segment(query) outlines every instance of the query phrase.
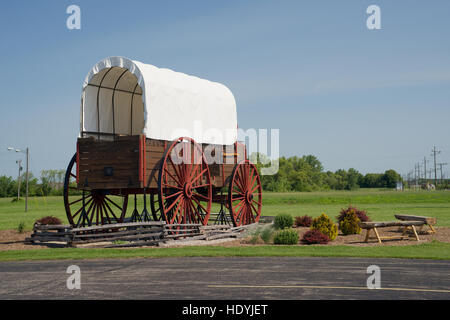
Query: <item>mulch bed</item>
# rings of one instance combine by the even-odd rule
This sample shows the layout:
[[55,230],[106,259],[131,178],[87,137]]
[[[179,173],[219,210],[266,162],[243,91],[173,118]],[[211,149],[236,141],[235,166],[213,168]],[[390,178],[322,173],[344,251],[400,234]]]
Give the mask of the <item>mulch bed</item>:
[[[25,238],[32,236],[30,232],[19,233],[15,230],[0,230],[0,251],[11,250],[21,250],[47,248],[47,246],[24,244]],[[400,246],[420,244],[436,240],[442,242],[450,242],[450,227],[436,227],[436,234],[429,234],[425,232],[419,233],[420,242],[415,241],[412,237],[407,240],[384,240],[381,245],[388,246]],[[365,236],[365,231],[363,231],[358,235],[349,235],[345,236],[341,234],[333,241],[326,245],[372,246],[380,246],[376,240],[377,239],[372,239],[367,243],[364,242]],[[211,245],[230,246],[240,246],[265,245],[262,240],[253,245],[248,242],[251,237],[246,238],[219,244],[213,244]],[[392,227],[390,228],[379,228],[380,236],[392,236],[401,235],[398,227]],[[310,228],[301,227],[296,229],[299,234],[300,240],[303,236]],[[300,246],[305,245],[300,242]]]
[[0,251],[13,250],[18,250],[33,249],[42,248],[42,246],[34,246],[28,245],[24,243],[26,237],[30,237],[32,232],[31,231],[27,232],[20,233],[16,230],[0,230]]
[[[435,240],[442,242],[450,242],[450,228],[446,227],[435,227],[437,233],[431,234],[426,232],[427,227],[424,227],[424,231],[418,233],[420,241],[416,241],[415,238],[410,235],[409,239],[395,239],[383,240],[381,245],[392,246],[400,246],[418,244]],[[344,235],[339,232],[338,237],[334,240],[327,244],[330,245],[341,245],[364,246],[379,246],[378,241],[374,238],[369,239],[369,242],[365,243],[366,230],[362,230],[361,234],[353,235]],[[389,227],[385,228],[379,228],[378,231],[381,237],[384,236],[401,236],[402,234],[398,227]],[[301,240],[304,234],[310,229],[308,228],[297,228]],[[371,232],[371,237],[375,236],[373,232]]]
[[[384,240],[380,245],[376,239],[370,239],[368,243],[365,242],[366,231],[364,229],[361,234],[351,235],[344,235],[339,232],[338,236],[335,240],[323,245],[317,244],[313,246],[333,246],[337,245],[360,246],[362,247],[367,246],[403,246],[421,244],[435,240],[442,242],[446,242],[450,243],[450,227],[435,227],[437,233],[433,234],[430,234],[426,232],[428,228],[424,227],[424,231],[419,233],[419,242],[412,237],[408,239],[398,239]],[[237,246],[266,245],[261,239],[255,243],[251,243],[252,239],[251,236],[241,240],[238,242],[227,243],[226,246]],[[400,232],[398,227],[391,227],[387,228],[380,228],[379,231],[380,236],[401,236],[402,232]],[[304,227],[295,228],[299,235],[299,239],[302,239],[303,235],[311,228]],[[298,246],[308,246],[300,242]],[[373,232],[370,237],[374,236]]]

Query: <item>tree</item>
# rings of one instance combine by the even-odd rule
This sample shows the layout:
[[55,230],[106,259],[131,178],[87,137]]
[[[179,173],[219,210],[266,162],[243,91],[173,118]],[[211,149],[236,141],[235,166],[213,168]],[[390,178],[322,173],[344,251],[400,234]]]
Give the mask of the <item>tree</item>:
[[386,170],[384,174],[381,179],[383,184],[383,187],[388,188],[396,188],[396,186],[397,182],[401,182],[402,180],[401,175],[399,174],[394,170]]
[[17,195],[17,185],[15,181],[14,181],[12,177],[2,176],[0,176],[0,197],[12,197]]

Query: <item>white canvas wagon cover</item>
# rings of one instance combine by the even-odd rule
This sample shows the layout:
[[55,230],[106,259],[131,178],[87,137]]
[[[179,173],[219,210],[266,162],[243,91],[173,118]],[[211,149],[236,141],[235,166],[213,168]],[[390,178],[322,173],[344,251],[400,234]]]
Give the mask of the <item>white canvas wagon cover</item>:
[[96,136],[95,133],[135,135],[143,133],[149,138],[165,140],[172,140],[181,136],[188,136],[194,139],[199,143],[204,143],[228,145],[233,144],[237,139],[237,124],[236,105],[234,97],[230,90],[222,84],[132,60],[122,57],[109,57],[97,63],[88,74],[84,82],[83,87],[81,114],[81,133]]

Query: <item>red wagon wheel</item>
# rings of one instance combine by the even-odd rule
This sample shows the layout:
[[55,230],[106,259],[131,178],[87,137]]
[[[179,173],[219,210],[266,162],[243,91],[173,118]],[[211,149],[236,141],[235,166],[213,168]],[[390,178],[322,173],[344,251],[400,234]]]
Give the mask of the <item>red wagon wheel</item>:
[[234,167],[230,182],[228,194],[228,205],[230,213],[234,226],[239,226],[248,224],[258,222],[261,214],[262,200],[262,189],[259,175],[256,167],[248,160],[244,160]]
[[[76,167],[77,158],[75,154],[71,160],[66,171],[64,183],[64,189],[63,196],[66,213],[69,223],[74,226],[81,227],[89,225],[100,225],[114,223],[122,223],[126,213],[128,200],[128,195],[123,195],[107,190],[97,190],[81,189],[77,188],[77,172]],[[83,200],[83,192],[84,194],[84,203]]]
[[192,138],[179,138],[173,142],[171,146],[166,150],[160,169],[158,184],[158,193],[159,207],[163,218],[167,224],[180,223],[199,223],[205,225],[208,223],[212,202],[212,186],[209,168],[201,147]]

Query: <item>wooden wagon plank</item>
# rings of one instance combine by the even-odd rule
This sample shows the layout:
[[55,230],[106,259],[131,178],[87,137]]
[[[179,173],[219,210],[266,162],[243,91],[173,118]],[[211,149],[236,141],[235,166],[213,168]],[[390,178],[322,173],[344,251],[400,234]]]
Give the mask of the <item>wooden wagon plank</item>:
[[161,226],[165,225],[165,221],[152,221],[150,222],[144,222],[124,223],[112,224],[97,226],[85,227],[79,228],[75,228],[74,227],[73,232],[86,231],[101,230],[108,229],[114,229],[128,227],[134,227],[155,226]]
[[45,225],[35,224],[33,228],[34,231],[41,230],[61,230],[72,229],[72,226],[70,225]]
[[130,230],[106,233],[88,234],[79,234],[75,235],[75,239],[92,238],[106,238],[104,239],[111,237],[122,236],[140,234],[156,233],[163,234],[163,229],[161,228],[146,228],[144,229]]
[[114,241],[124,241],[136,239],[141,239],[158,238],[162,236],[162,232],[158,232],[156,233],[152,233],[140,234],[132,235],[124,236],[126,235],[111,237],[105,238],[91,239],[83,240],[79,240],[76,238],[70,242],[74,244],[93,243],[97,242]]

